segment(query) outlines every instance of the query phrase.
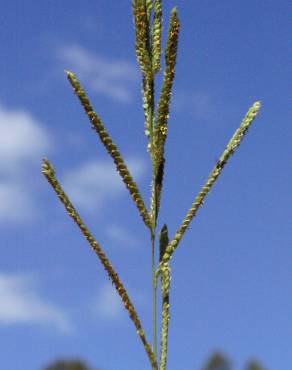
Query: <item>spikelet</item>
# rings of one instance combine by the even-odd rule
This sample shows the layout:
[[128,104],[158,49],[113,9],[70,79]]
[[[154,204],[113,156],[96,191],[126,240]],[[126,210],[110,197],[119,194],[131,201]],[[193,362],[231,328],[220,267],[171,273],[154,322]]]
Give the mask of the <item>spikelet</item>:
[[155,73],[159,72],[160,68],[161,52],[161,45],[162,23],[162,1],[160,0],[155,0],[154,7],[154,16],[152,28],[152,63],[153,73]]
[[149,25],[151,20],[151,15],[153,7],[153,0],[146,0],[147,17],[148,23]]
[[168,33],[168,37],[167,44],[165,52],[165,66],[164,77],[160,97],[158,103],[155,126],[154,139],[154,162],[158,162],[162,160],[165,140],[167,135],[167,124],[169,116],[169,107],[171,98],[173,82],[175,74],[175,69],[177,53],[178,39],[179,34],[180,24],[177,14],[176,7],[172,11],[170,21]]
[[146,5],[145,0],[133,0],[132,4],[134,20],[136,38],[136,42],[135,44],[137,60],[143,74],[145,78],[150,79],[152,78],[152,65],[150,56],[149,51],[149,44],[150,38],[148,14],[149,14],[149,8],[150,4]]
[[164,169],[164,147],[167,135],[167,123],[169,115],[169,107],[174,77],[177,52],[178,38],[180,26],[176,8],[172,10],[170,21],[167,44],[165,54],[165,69],[161,92],[158,105],[151,149],[152,160],[153,164],[153,173],[155,188],[152,192],[151,204],[152,224],[153,226],[153,219],[157,220],[157,216],[159,209],[163,179]]
[[168,332],[170,315],[169,310],[170,305],[169,302],[170,277],[170,270],[169,263],[163,263],[161,270],[161,278],[162,300],[162,320],[161,335],[160,358],[160,365],[159,370],[166,370],[167,360],[168,338]]
[[[166,370],[167,352],[168,336],[169,318],[170,320],[169,307],[169,300],[170,278],[170,270],[169,263],[167,262],[162,265],[161,272],[161,281],[162,303],[162,318],[161,335],[160,358],[160,370]],[[169,242],[168,233],[168,229],[166,224],[164,224],[160,231],[159,240],[159,261],[162,261],[164,254]]]
[[153,136],[153,117],[154,113],[152,108],[154,104],[154,83],[153,78],[150,80],[143,77],[142,93],[143,101],[143,106],[145,118],[145,134],[148,139],[149,142],[148,149],[150,152],[152,138]]
[[94,129],[98,134],[100,138],[106,149],[113,159],[116,165],[117,170],[122,178],[131,195],[133,200],[137,207],[142,218],[147,227],[151,227],[149,216],[144,202],[141,196],[136,183],[134,181],[117,147],[113,142],[100,119],[96,113],[94,112],[89,100],[75,75],[71,71],[66,71],[68,79],[71,84],[83,107]]
[[160,273],[164,263],[168,262],[172,256],[180,241],[184,233],[188,227],[191,221],[196,214],[198,210],[203,204],[205,198],[208,193],[213,185],[220,174],[223,168],[236,149],[240,144],[243,138],[247,132],[252,122],[258,113],[261,105],[259,101],[256,101],[252,106],[247,113],[240,126],[235,132],[226,147],[209,176],[205,184],[195,199],[192,205],[179,228],[175,235],[173,239],[167,247],[165,252],[159,265],[157,271],[158,275]]
[[118,275],[113,268],[111,264],[100,246],[91,234],[62,188],[55,176],[55,171],[50,162],[46,159],[43,159],[42,172],[55,191],[58,197],[65,207],[66,210],[69,215],[75,222],[84,236],[87,240],[94,251],[97,255],[105,269],[115,288],[118,293],[119,294],[126,309],[129,313],[129,315],[135,326],[138,334],[143,344],[153,368],[157,369],[157,365],[155,357],[150,345],[146,339],[144,331],[135,309]]

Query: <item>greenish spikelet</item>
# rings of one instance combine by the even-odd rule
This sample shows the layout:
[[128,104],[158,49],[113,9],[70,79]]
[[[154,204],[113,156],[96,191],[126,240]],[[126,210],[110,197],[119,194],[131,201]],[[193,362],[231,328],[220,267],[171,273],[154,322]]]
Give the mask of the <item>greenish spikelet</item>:
[[161,47],[162,25],[162,4],[161,0],[155,0],[154,7],[154,16],[152,28],[152,63],[153,73],[155,73],[159,72],[160,68],[161,54]]
[[158,267],[157,272],[159,274],[163,264],[169,261],[177,247],[182,237],[189,225],[191,221],[196,214],[198,210],[203,204],[204,200],[206,196],[217,179],[228,160],[234,153],[235,149],[239,146],[243,138],[247,132],[251,124],[258,113],[261,105],[259,101],[256,101],[248,111],[241,124],[239,128],[235,132],[226,147],[209,176],[205,184],[195,199],[192,205],[179,228],[175,235],[173,239],[167,247],[162,259]]

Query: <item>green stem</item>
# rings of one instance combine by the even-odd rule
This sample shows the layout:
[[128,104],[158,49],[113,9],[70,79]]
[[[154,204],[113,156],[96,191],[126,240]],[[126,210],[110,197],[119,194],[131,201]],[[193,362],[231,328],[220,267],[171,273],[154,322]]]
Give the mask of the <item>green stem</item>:
[[153,296],[153,350],[155,358],[157,358],[157,288],[156,290],[157,286],[155,263],[155,236],[153,232],[151,236],[152,250],[152,276]]

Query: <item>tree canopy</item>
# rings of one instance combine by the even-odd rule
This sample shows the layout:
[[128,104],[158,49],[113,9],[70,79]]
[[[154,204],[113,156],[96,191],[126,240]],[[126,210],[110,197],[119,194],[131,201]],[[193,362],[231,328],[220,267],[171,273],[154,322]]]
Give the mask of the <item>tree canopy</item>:
[[205,366],[204,365],[203,370],[231,370],[231,365],[229,360],[224,355],[219,352],[215,352],[210,358],[207,362]]
[[79,360],[57,360],[47,366],[44,370],[91,370],[85,363]]

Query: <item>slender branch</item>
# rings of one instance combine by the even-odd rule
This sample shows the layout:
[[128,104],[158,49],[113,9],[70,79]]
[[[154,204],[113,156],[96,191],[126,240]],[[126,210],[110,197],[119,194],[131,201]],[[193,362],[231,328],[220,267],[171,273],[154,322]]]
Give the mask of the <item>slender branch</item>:
[[113,142],[110,136],[106,130],[101,120],[95,112],[94,112],[89,100],[85,92],[77,78],[72,72],[66,71],[68,79],[71,84],[83,107],[94,129],[98,134],[100,138],[106,149],[113,159],[116,165],[117,170],[122,178],[123,181],[131,194],[132,198],[138,209],[140,214],[144,221],[145,225],[149,228],[151,228],[151,224],[147,209],[138,189],[137,185],[134,181],[117,147]]
[[80,230],[91,246],[95,253],[96,253],[109,276],[116,290],[120,296],[125,308],[129,313],[129,315],[135,326],[138,334],[142,342],[151,364],[154,370],[157,370],[157,363],[156,358],[152,350],[150,345],[146,339],[144,331],[135,309],[118,275],[114,269],[100,246],[91,234],[62,188],[55,176],[55,171],[50,162],[46,159],[44,159],[42,167],[42,172],[55,191],[60,200],[63,204],[68,214],[75,222],[78,226]]
[[259,101],[256,101],[247,113],[240,126],[236,131],[227,145],[221,156],[212,171],[203,187],[195,199],[192,205],[179,228],[176,233],[173,239],[167,247],[164,253],[161,261],[156,272],[156,275],[160,273],[164,263],[168,262],[171,258],[178,245],[190,223],[193,218],[196,214],[198,210],[203,204],[205,198],[208,193],[220,174],[223,168],[236,149],[240,144],[244,136],[247,132],[250,125],[258,113],[261,105]]
[[152,251],[152,280],[153,300],[153,351],[156,358],[157,358],[157,287],[155,275],[155,268],[156,270],[155,261],[155,235],[153,234],[151,235]]

